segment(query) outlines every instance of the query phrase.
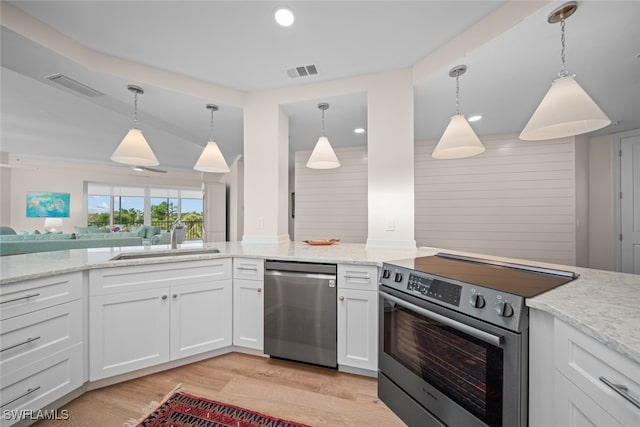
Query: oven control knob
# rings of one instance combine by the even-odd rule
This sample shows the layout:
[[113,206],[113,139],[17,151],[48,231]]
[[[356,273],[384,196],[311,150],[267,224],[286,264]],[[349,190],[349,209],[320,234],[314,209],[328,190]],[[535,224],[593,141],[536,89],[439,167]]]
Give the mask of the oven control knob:
[[384,269],[382,275],[382,276],[384,279],[388,279],[390,277],[391,273],[392,272],[388,269]]
[[482,295],[478,294],[473,294],[469,302],[472,307],[480,309],[484,308],[486,304],[485,298]]
[[514,313],[514,309],[513,308],[510,304],[505,302],[501,302],[495,308],[498,315],[498,316],[505,317],[512,317]]
[[402,273],[397,272],[395,275],[394,280],[396,282],[401,282],[403,278],[403,277]]

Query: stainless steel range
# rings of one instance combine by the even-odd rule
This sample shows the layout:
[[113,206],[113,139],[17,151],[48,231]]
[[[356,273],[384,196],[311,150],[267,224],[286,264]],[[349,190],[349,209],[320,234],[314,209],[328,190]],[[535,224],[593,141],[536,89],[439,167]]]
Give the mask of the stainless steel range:
[[438,255],[384,263],[380,280],[379,368],[378,395],[408,426],[527,427],[528,351],[528,311],[524,300],[577,278],[575,273],[445,254]]

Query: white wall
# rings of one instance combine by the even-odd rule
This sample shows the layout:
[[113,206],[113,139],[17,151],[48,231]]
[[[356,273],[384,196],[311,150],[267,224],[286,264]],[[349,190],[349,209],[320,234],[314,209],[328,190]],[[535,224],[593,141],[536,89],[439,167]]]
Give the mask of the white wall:
[[419,246],[429,246],[571,265],[575,265],[575,155],[573,138],[536,142],[522,142],[515,136],[482,138],[487,150],[479,156],[455,160],[436,160],[430,157],[436,142],[418,142],[415,149],[416,175],[416,240]]
[[613,202],[612,147],[613,143],[610,135],[590,139],[589,144],[590,155],[589,160],[589,249],[589,267],[608,270],[615,270],[613,252]]
[[306,163],[311,153],[310,151],[297,152],[295,159],[295,239],[299,241],[337,238],[344,242],[363,243],[367,242],[368,222],[367,152],[366,146],[344,148],[336,148],[335,151],[341,163],[341,167],[327,170],[317,170],[306,168]]
[[575,197],[576,203],[575,225],[576,233],[575,245],[576,255],[576,266],[589,267],[589,165],[589,139],[585,136],[575,136],[575,183],[576,193]]
[[[0,151],[0,194],[10,194],[11,188],[11,171],[9,167],[5,167],[9,161],[9,157],[8,153]],[[0,225],[4,225],[9,226],[11,222],[11,202],[6,203],[3,201],[0,206]]]
[[3,206],[9,206],[11,214],[11,223],[1,225],[9,225],[17,231],[23,230],[30,231],[37,229],[43,230],[44,219],[38,218],[26,218],[26,193],[31,192],[57,192],[70,193],[70,219],[63,219],[63,226],[61,230],[67,233],[74,233],[74,226],[81,226],[86,225],[87,217],[86,201],[84,197],[84,182],[89,181],[94,182],[145,186],[158,185],[173,187],[189,187],[200,188],[202,181],[200,173],[177,173],[158,174],[149,172],[137,173],[126,167],[93,165],[87,165],[75,163],[65,163],[56,161],[23,160],[19,162],[21,166],[11,168],[10,191],[2,189],[1,200]]

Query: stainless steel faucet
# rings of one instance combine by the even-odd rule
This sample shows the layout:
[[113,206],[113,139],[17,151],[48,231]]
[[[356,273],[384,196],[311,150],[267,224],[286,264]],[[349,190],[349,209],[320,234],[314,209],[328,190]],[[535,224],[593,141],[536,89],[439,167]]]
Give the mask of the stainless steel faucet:
[[178,233],[176,233],[176,230],[181,230],[185,227],[184,226],[181,222],[181,218],[179,216],[173,223],[170,230],[171,244],[171,249],[177,249]]

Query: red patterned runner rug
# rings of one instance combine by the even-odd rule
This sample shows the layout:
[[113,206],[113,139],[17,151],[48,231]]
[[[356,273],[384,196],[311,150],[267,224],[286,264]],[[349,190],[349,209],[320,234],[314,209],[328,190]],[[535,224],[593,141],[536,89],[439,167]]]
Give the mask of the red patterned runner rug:
[[136,425],[140,427],[311,427],[306,425],[269,416],[253,411],[227,404],[190,395],[183,392],[175,392],[150,414]]

